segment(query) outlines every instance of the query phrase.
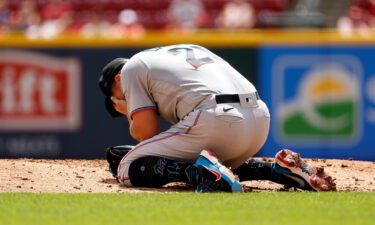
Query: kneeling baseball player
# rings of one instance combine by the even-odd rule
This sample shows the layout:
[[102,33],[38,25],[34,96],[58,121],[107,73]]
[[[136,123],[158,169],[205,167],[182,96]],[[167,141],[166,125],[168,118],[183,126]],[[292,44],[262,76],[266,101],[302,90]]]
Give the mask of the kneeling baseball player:
[[[255,87],[245,78],[224,60],[202,46],[187,44],[153,48],[141,52],[128,59],[116,58],[104,67],[99,82],[99,86],[106,97],[105,104],[108,111],[113,117],[125,115],[129,122],[130,135],[141,143],[135,146],[120,146],[108,148],[106,153],[112,175],[123,185],[141,187],[159,187],[171,182],[184,182],[195,186],[197,192],[212,191],[241,192],[242,188],[239,182],[249,180],[268,180],[283,184],[287,187],[294,187],[306,190],[325,191],[332,191],[336,189],[333,179],[322,169],[307,164],[298,153],[285,149],[278,152],[274,163],[251,158],[257,153],[267,139],[270,121],[270,116],[267,106],[260,98]],[[167,131],[159,132],[159,116],[173,124]]]

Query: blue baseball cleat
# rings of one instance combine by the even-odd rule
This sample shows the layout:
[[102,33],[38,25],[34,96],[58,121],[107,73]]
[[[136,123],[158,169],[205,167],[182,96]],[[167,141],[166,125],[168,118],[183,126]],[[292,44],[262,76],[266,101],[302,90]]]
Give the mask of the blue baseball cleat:
[[243,190],[241,184],[231,170],[224,166],[220,163],[217,157],[212,151],[205,149],[200,154],[200,156],[195,163],[194,166],[197,167],[199,174],[199,180],[198,184],[196,188],[196,192],[200,193],[206,190],[212,192],[224,191],[225,192],[242,192]]

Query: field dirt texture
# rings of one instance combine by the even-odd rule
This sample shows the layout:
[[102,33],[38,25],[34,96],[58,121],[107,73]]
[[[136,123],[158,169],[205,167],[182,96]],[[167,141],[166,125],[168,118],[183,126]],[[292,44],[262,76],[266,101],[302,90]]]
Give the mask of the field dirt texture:
[[[104,160],[55,160],[33,159],[0,159],[0,192],[54,193],[129,193],[160,192],[177,192],[194,191],[193,187],[180,183],[171,183],[162,188],[127,188],[119,185],[107,170],[107,162]],[[337,190],[343,192],[355,191],[358,192],[375,192],[375,162],[344,160],[306,159],[307,162],[316,166],[323,166],[328,173],[336,179]],[[246,182],[242,182],[245,191],[269,192],[272,191],[284,191],[283,186],[269,181],[250,181]],[[269,161],[272,159],[265,159]]]

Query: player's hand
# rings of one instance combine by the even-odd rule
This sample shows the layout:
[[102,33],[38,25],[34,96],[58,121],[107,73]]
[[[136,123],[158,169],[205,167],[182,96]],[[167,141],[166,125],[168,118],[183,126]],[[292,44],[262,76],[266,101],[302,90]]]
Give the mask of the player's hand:
[[112,95],[111,99],[114,104],[114,108],[117,109],[115,110],[127,116],[127,105],[126,100],[117,98],[113,96]]

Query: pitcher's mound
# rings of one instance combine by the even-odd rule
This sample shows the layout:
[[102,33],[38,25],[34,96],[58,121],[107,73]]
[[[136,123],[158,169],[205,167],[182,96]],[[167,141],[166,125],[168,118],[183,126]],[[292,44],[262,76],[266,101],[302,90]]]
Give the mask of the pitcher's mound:
[[[30,159],[0,159],[0,174],[1,178],[0,187],[0,192],[62,193],[131,193],[154,192],[191,192],[195,189],[188,185],[181,183],[171,183],[162,188],[127,188],[119,185],[112,177],[107,168],[107,162],[104,160],[52,160]],[[338,191],[354,191],[371,192],[375,191],[375,162],[343,160],[307,159],[308,162],[317,166],[323,166],[332,177],[336,178],[336,182]],[[250,181],[243,182],[245,191],[282,191],[284,186],[267,181]]]

